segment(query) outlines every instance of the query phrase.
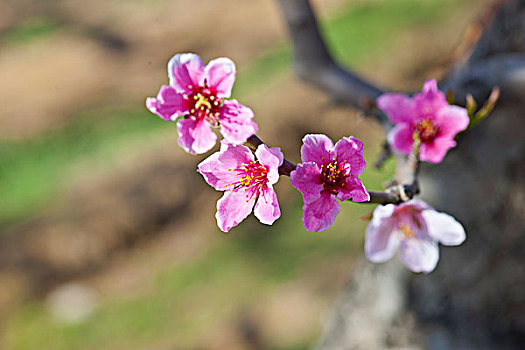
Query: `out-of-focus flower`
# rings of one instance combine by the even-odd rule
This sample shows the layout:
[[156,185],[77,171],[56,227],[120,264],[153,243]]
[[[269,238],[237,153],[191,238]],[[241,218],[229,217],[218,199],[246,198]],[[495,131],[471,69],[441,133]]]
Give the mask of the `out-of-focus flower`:
[[302,193],[304,202],[303,209],[303,219],[304,226],[307,230],[319,232],[328,229],[333,223],[341,208],[337,199],[344,201],[350,199],[355,202],[369,201],[369,194],[358,176],[363,172],[366,165],[363,156],[363,143],[355,137],[345,137],[338,141],[335,146],[327,136],[321,135],[306,135],[303,139],[303,144],[301,148],[301,157],[302,161],[290,175],[292,185]]
[[222,141],[220,151],[213,154],[198,165],[198,170],[209,184],[217,190],[226,191],[222,198],[217,203],[217,210],[216,217],[219,228],[223,231],[227,232],[247,217],[253,210],[255,215],[261,223],[270,225],[280,217],[280,210],[273,186],[279,179],[278,167],[283,163],[283,154],[278,147],[269,148],[264,144],[259,146],[255,152],[257,161],[248,147],[240,145],[233,145]]
[[241,144],[257,131],[257,125],[252,121],[253,113],[249,108],[240,104],[235,100],[224,100],[230,97],[235,78],[236,70],[234,63],[229,58],[218,58],[210,61],[206,67],[199,56],[191,53],[176,54],[168,63],[169,86],[163,84],[156,98],[147,98],[146,105],[149,110],[164,119],[170,121],[174,121],[181,117],[177,122],[177,127],[179,134],[179,143],[187,152],[197,154],[205,153],[215,145],[217,137],[210,127],[219,127],[222,134],[227,141],[234,144]]
[[401,261],[412,271],[428,273],[434,270],[439,260],[439,253],[438,242],[450,246],[460,245],[467,237],[461,224],[450,215],[436,211],[426,203],[420,200],[413,200],[397,205],[390,204],[383,206],[378,206],[374,211],[372,220],[367,228],[365,240],[365,254],[370,261],[377,263],[391,259],[399,248]]
[[377,106],[384,111],[395,126],[388,134],[388,141],[393,148],[401,153],[408,155],[411,152],[415,134],[421,140],[420,160],[435,163],[441,162],[448,150],[456,145],[454,138],[457,133],[467,128],[469,121],[466,108],[449,105],[444,94],[438,90],[436,81],[432,79],[425,82],[422,92],[415,95],[411,98],[403,94],[387,93],[380,96],[377,100]]

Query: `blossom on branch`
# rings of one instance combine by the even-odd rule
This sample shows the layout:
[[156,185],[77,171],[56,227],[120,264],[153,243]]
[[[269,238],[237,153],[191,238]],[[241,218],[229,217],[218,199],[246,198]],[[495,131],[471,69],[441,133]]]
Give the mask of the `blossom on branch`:
[[202,174],[208,184],[220,191],[226,191],[222,198],[217,202],[217,210],[216,217],[219,228],[223,231],[227,232],[247,217],[253,211],[261,223],[270,225],[280,217],[280,209],[273,186],[279,179],[278,169],[284,158],[282,153],[278,147],[270,148],[262,144],[255,150],[256,160],[248,147],[240,145],[233,145],[222,141],[220,151],[213,154],[198,165],[198,172]]
[[363,157],[363,143],[355,137],[345,137],[338,141],[335,146],[326,135],[306,135],[303,139],[303,144],[301,148],[301,157],[302,161],[290,175],[292,185],[302,193],[304,202],[303,209],[303,219],[304,227],[308,230],[318,232],[328,229],[333,223],[341,208],[337,199],[344,201],[350,199],[355,202],[364,202],[369,200],[370,196],[358,176],[363,173],[366,163]]
[[191,53],[176,54],[168,63],[169,85],[163,85],[156,98],[151,97],[146,99],[146,105],[149,110],[164,119],[170,121],[178,120],[177,125],[180,146],[190,153],[199,154],[207,152],[215,145],[217,137],[210,127],[219,127],[222,134],[227,141],[234,144],[242,144],[253,134],[257,131],[257,125],[252,121],[253,113],[250,108],[240,104],[235,100],[225,100],[230,97],[235,78],[236,70],[234,63],[229,58],[218,58],[210,61],[206,67],[199,56]]
[[377,100],[377,105],[388,117],[395,126],[388,134],[388,140],[393,149],[406,155],[410,154],[415,136],[419,137],[421,143],[420,160],[435,163],[441,162],[448,150],[456,145],[454,138],[457,133],[467,128],[469,121],[466,109],[458,106],[449,105],[444,94],[438,90],[436,81],[432,79],[425,82],[421,93],[416,94],[411,98],[403,94],[387,93],[380,96]]
[[377,263],[391,259],[399,248],[401,261],[412,271],[428,273],[434,270],[439,260],[439,253],[438,242],[445,245],[452,246],[460,245],[467,237],[461,224],[450,215],[436,211],[426,203],[420,200],[413,200],[397,205],[389,204],[384,206],[380,205],[374,210],[373,217],[366,231],[365,244],[365,254],[370,261]]

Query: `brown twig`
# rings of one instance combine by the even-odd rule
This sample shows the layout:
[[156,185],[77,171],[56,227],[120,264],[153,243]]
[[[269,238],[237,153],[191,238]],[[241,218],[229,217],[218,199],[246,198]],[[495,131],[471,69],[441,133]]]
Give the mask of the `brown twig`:
[[381,169],[384,164],[392,155],[392,150],[387,140],[384,140],[381,147],[381,152],[376,161],[373,166],[377,169]]

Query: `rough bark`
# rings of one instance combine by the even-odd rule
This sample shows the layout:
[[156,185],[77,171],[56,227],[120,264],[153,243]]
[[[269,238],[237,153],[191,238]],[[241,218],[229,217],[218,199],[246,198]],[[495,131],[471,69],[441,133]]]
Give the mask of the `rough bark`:
[[[336,303],[317,348],[322,350],[403,348],[430,349],[521,349],[525,343],[525,180],[525,117],[524,83],[525,79],[525,1],[497,1],[497,9],[471,55],[451,69],[441,87],[454,91],[457,101],[463,101],[469,91],[479,101],[487,97],[493,86],[501,86],[502,97],[492,115],[475,129],[461,136],[457,148],[450,153],[440,165],[422,165],[420,182],[423,198],[438,209],[453,215],[465,225],[468,236],[467,242],[459,248],[441,247],[441,260],[436,271],[429,275],[413,275],[396,262],[376,265],[363,261]],[[308,25],[316,25],[313,15],[293,13],[308,11],[305,0],[280,0],[296,51],[296,64],[300,76],[303,69],[316,69],[310,63],[316,60],[300,56],[308,55],[308,51],[299,49],[308,39],[297,33],[310,32],[315,34],[310,45],[322,46],[320,39]],[[364,90],[354,85],[360,92],[348,91],[354,96],[345,100],[358,108],[362,90],[373,96],[373,90],[367,82]],[[346,70],[339,78],[352,85],[354,75]],[[317,77],[309,82],[317,86],[331,75],[321,78]],[[328,52],[321,52],[320,59],[327,60],[330,56]],[[338,96],[335,92],[328,90],[329,94]]]

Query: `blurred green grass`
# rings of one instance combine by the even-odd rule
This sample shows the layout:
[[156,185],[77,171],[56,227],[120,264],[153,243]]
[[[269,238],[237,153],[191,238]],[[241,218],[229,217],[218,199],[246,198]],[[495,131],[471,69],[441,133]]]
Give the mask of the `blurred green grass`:
[[[22,308],[6,323],[6,338],[10,349],[137,349],[169,339],[176,339],[177,345],[186,348],[223,321],[236,316],[234,305],[255,303],[277,290],[282,283],[316,274],[334,260],[359,255],[365,224],[356,219],[372,207],[346,203],[333,228],[322,235],[306,233],[300,225],[301,207],[299,194],[286,205],[286,214],[270,229],[250,218],[234,231],[233,236],[226,236],[205,255],[186,263],[166,267],[147,283],[146,291],[130,298],[111,297],[104,299],[95,313],[80,324],[64,325],[51,316],[43,303],[37,302]],[[33,214],[61,189],[60,176],[85,157],[111,159],[119,152],[115,150],[143,135],[154,135],[167,125],[149,113],[141,105],[118,111],[95,112],[79,117],[69,126],[49,133],[29,143],[4,142],[0,148],[0,181],[6,194],[2,204],[0,220],[11,222]],[[415,26],[438,23],[458,1],[450,0],[406,1],[400,0],[347,6],[321,25],[330,45],[340,60],[350,64],[370,63],[384,48],[396,44],[391,38]],[[234,94],[239,97],[289,72],[290,50],[282,43],[239,72]],[[382,181],[393,172],[391,163],[382,174],[369,169],[362,179],[369,188],[379,188]],[[319,334],[311,334],[286,348],[276,346],[275,350],[306,349]],[[373,150],[367,150],[367,160],[374,159]]]
[[46,132],[30,140],[11,142],[0,142],[0,192],[3,196],[0,205],[0,228],[14,222],[23,220],[53,201],[59,191],[71,181],[70,170],[87,159],[102,166],[111,164],[113,160],[139,138],[143,141],[153,137],[166,126],[160,118],[154,118],[141,108],[132,106],[115,110],[110,108],[97,111],[85,111],[72,117],[72,121],[63,128]]
[[62,25],[54,19],[42,17],[36,17],[28,20],[13,28],[6,33],[5,34],[2,39],[9,45],[16,45],[29,44],[34,41],[48,37],[61,29]]

